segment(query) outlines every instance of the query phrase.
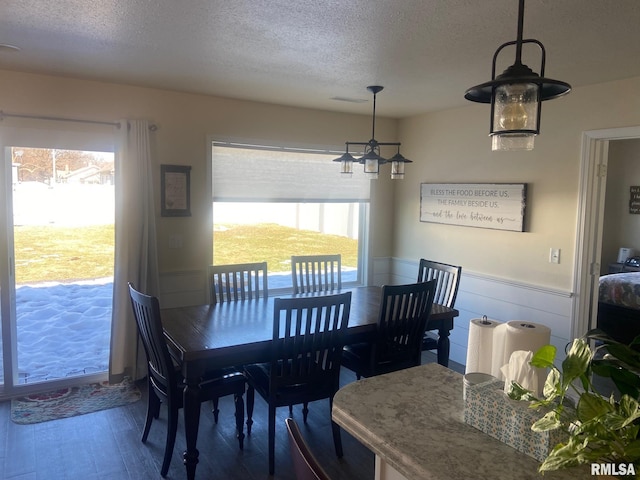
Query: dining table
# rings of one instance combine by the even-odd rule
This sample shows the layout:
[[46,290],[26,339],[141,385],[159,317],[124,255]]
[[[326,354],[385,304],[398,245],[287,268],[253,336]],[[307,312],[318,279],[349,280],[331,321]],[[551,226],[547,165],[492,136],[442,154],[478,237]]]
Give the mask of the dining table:
[[[273,330],[274,296],[258,299],[162,309],[161,314],[164,331],[170,353],[178,365],[185,382],[183,409],[186,443],[186,450],[183,455],[188,480],[194,480],[199,453],[196,449],[201,406],[200,397],[200,381],[210,371],[225,368],[269,361]],[[346,336],[346,344],[372,340],[375,336],[381,296],[381,288],[373,286],[344,288],[340,292],[351,291],[352,295],[349,321]],[[454,325],[454,318],[460,313],[456,310],[439,304],[433,304],[426,330],[438,330],[438,363],[447,366],[449,353],[449,335]],[[324,295],[339,292],[331,291],[296,295],[301,296]]]

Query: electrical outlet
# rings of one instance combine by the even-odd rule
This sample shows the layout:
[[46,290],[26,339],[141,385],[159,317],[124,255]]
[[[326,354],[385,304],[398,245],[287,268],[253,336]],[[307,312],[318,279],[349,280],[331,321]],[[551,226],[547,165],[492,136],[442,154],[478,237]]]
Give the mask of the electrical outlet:
[[560,263],[560,249],[558,248],[552,248],[550,249],[549,258],[549,263],[558,264]]

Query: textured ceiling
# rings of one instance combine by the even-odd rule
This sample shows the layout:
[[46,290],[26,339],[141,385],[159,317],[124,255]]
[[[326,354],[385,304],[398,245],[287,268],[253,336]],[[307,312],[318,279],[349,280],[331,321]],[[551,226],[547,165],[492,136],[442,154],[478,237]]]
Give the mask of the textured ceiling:
[[[517,0],[62,0],[0,0],[0,43],[19,46],[18,53],[0,48],[0,69],[54,74],[319,109],[363,113],[370,113],[371,101],[365,86],[376,84],[386,86],[378,98],[377,112],[385,116],[400,117],[469,104],[462,98],[467,87],[490,80],[491,58],[498,45],[516,39]],[[542,41],[547,50],[546,76],[570,83],[574,87],[640,75],[640,0],[527,0],[523,36]],[[524,62],[539,73],[539,57],[525,50]],[[501,56],[500,71],[513,62],[514,54],[510,51]],[[369,100],[364,104],[335,99]]]

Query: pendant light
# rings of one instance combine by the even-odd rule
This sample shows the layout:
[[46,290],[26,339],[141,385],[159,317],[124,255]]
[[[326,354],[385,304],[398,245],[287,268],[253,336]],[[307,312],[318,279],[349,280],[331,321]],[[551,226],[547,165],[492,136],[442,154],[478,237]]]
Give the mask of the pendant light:
[[[492,139],[492,151],[517,150],[532,150],[535,136],[540,133],[540,124],[541,102],[559,97],[570,92],[571,86],[565,82],[544,77],[545,59],[546,54],[543,44],[537,40],[531,39],[523,40],[524,0],[519,0],[517,40],[505,43],[496,50],[493,57],[491,81],[469,88],[464,95],[466,99],[475,102],[491,104],[491,122],[490,135]],[[535,73],[531,68],[521,62],[522,46],[527,43],[537,45],[541,52],[540,74]],[[496,77],[496,60],[502,49],[511,45],[516,45],[516,54],[515,63],[509,67],[501,74]]]
[[[340,162],[341,166],[341,173],[345,175],[351,175],[353,172],[353,163],[358,162],[364,166],[364,172],[372,178],[378,178],[379,170],[380,165],[391,162],[391,179],[404,179],[405,163],[413,163],[400,154],[400,149],[401,143],[397,142],[378,142],[375,137],[376,95],[385,88],[381,86],[368,86],[367,90],[373,94],[373,104],[372,137],[368,142],[353,142],[349,141],[345,142],[346,150],[342,156],[332,161]],[[397,146],[397,152],[392,158],[386,159],[380,155],[380,146]],[[354,158],[349,152],[349,146],[354,145],[364,146],[364,155],[358,159]]]

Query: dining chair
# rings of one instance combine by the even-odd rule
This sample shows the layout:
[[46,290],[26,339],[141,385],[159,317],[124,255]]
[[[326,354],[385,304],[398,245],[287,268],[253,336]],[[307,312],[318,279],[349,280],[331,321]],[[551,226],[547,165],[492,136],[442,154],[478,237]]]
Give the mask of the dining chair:
[[[143,344],[147,360],[148,372],[148,402],[146,418],[141,441],[146,442],[153,419],[158,418],[161,404],[166,402],[168,410],[168,426],[163,463],[161,469],[161,476],[165,477],[168,472],[174,447],[177,430],[179,409],[183,407],[183,391],[185,386],[181,374],[171,358],[165,339],[161,319],[158,298],[144,294],[136,290],[133,284],[129,283],[130,298],[139,333]],[[244,432],[243,434],[245,381],[242,373],[231,370],[220,370],[205,377],[200,384],[202,401],[234,394],[237,435],[240,449],[243,449]]]
[[286,418],[285,423],[287,428],[295,476],[296,480],[331,480],[311,451],[304,439],[297,424],[293,418]]
[[[420,259],[417,282],[422,282],[436,279],[437,285],[433,302],[450,308],[454,308],[460,280],[462,267],[424,259]],[[438,345],[438,339],[430,332],[426,330],[423,340],[422,347],[422,351],[436,350]]]
[[383,286],[375,339],[369,342],[344,346],[342,365],[356,373],[357,379],[374,376],[420,365],[422,340],[430,312],[437,284],[435,280],[413,284]]
[[[268,441],[269,473],[273,475],[275,464],[275,430],[276,408],[327,399],[332,407],[333,398],[339,387],[340,366],[351,303],[351,292],[338,294],[309,297],[276,298],[274,304],[273,331],[269,363],[245,365],[244,371],[248,386],[246,399],[248,435],[251,431],[255,391],[268,403]],[[332,431],[335,450],[338,457],[342,457],[342,445],[339,426],[332,421]],[[304,421],[307,421],[308,409],[303,409]]]
[[256,298],[266,298],[268,295],[268,285],[267,262],[260,262],[256,263],[250,263],[219,265],[213,265],[208,268],[208,277],[210,292],[211,304],[233,301],[248,300]]
[[331,254],[329,255],[295,255],[291,257],[292,281],[294,294],[315,292],[340,290],[342,286],[341,271],[341,254]]

